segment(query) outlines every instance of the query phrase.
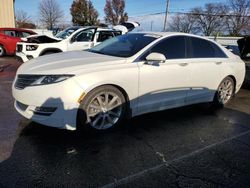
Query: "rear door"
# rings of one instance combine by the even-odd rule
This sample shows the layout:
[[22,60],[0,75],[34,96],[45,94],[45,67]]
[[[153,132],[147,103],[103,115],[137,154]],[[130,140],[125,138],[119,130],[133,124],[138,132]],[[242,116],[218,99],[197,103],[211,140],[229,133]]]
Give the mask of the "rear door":
[[188,58],[190,58],[186,61],[188,64],[189,72],[188,81],[190,84],[190,89],[187,95],[187,103],[190,104],[196,103],[207,102],[212,100],[219,84],[223,79],[225,75],[223,73],[227,70],[228,66],[227,57],[226,55],[217,45],[210,41],[201,38],[193,37],[188,37]]
[[104,41],[112,38],[116,36],[121,35],[121,32],[119,31],[97,31],[95,37],[94,42],[94,46],[99,44]]

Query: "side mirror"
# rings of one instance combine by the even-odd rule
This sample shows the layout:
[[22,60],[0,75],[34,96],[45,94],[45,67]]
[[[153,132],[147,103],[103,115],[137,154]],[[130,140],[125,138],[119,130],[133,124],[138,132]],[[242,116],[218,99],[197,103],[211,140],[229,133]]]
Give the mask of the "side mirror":
[[165,55],[164,55],[160,53],[150,53],[146,58],[147,61],[152,62],[165,62],[166,60],[166,59]]

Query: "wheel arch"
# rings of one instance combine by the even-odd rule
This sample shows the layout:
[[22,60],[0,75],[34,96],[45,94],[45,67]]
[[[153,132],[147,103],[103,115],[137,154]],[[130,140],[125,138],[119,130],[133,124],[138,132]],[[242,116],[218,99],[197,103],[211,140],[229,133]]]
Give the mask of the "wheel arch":
[[84,97],[81,99],[84,100],[84,99],[88,93],[90,93],[96,89],[98,89],[100,87],[107,86],[111,86],[116,88],[122,93],[125,98],[127,107],[127,112],[126,117],[128,118],[132,117],[132,110],[131,108],[129,95],[123,87],[117,84],[113,83],[101,83],[103,84],[96,85],[88,90],[85,94],[83,91]]
[[[236,83],[237,84],[236,78],[232,75],[231,75],[226,76],[232,78],[232,79],[234,82],[234,95],[236,91],[236,85],[237,87]],[[225,78],[226,78],[226,77],[225,76]]]
[[63,52],[61,49],[57,48],[47,48],[43,50],[42,50],[39,55],[40,56],[44,55],[45,53],[50,52],[58,53]]

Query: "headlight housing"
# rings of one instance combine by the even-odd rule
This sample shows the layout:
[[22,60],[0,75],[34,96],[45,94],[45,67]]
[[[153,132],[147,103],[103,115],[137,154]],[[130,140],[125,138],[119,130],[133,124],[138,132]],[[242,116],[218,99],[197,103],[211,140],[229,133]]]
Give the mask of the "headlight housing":
[[14,86],[16,87],[14,88],[21,90],[26,88],[27,87],[34,86],[45,85],[52,84],[64,81],[74,76],[75,75],[34,75],[21,74],[17,75],[17,78]]
[[40,76],[37,80],[30,84],[30,86],[45,85],[61,82],[66,80],[74,76],[75,75],[43,75],[45,76]]
[[35,51],[38,47],[38,45],[26,45],[26,51]]

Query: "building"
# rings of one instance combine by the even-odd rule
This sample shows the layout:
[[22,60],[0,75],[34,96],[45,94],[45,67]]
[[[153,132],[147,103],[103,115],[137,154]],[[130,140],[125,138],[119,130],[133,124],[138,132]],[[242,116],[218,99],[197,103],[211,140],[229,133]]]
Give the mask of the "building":
[[14,5],[14,1],[16,0],[0,0],[0,27],[15,27],[15,22]]

